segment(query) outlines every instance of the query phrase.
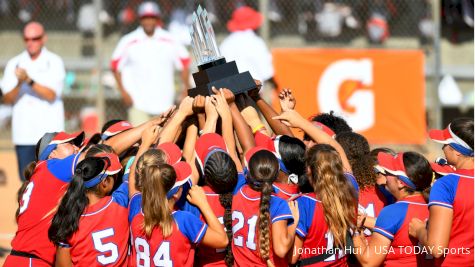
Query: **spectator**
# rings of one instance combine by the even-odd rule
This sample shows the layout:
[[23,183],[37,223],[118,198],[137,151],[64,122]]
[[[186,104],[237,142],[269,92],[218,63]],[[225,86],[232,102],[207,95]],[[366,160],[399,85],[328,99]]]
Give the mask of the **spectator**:
[[[263,18],[260,13],[249,7],[244,6],[237,9],[233,12],[231,20],[227,24],[227,28],[231,33],[228,37],[224,39],[220,47],[221,54],[229,61],[236,60],[237,65],[240,72],[249,71],[253,78],[263,82],[269,80],[272,82],[275,88],[275,83],[273,79],[274,73],[272,62],[272,56],[263,39],[257,35],[254,31],[262,25]],[[266,96],[265,101],[270,100]],[[268,95],[264,91],[263,95]]]
[[25,180],[22,171],[28,163],[35,160],[35,145],[45,132],[56,132],[64,130],[64,110],[61,96],[65,75],[64,64],[59,56],[47,50],[44,46],[47,39],[43,26],[37,22],[30,22],[25,26],[23,34],[26,50],[9,61],[6,66],[3,79],[0,85],[4,95],[3,103],[13,105],[12,118],[12,136],[15,147],[21,180]]
[[138,11],[141,25],[134,31],[122,37],[113,53],[111,67],[114,72],[124,104],[129,108],[128,114],[130,122],[134,125],[144,122],[152,115],[156,115],[166,110],[173,104],[175,95],[173,70],[176,68],[182,71],[181,76],[185,90],[189,88],[188,79],[189,73],[188,68],[190,61],[189,53],[183,45],[173,39],[172,35],[163,29],[158,5],[152,2],[144,2],[139,6]]

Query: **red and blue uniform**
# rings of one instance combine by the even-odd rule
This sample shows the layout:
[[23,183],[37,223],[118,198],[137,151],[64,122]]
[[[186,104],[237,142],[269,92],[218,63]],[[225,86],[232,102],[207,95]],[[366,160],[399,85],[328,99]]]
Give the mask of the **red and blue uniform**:
[[309,193],[303,195],[296,199],[298,205],[300,217],[296,230],[296,234],[303,240],[302,251],[303,252],[300,256],[300,260],[318,256],[325,253],[329,253],[333,250],[335,253],[323,261],[315,263],[308,266],[347,266],[347,260],[343,250],[335,250],[333,240],[333,236],[329,230],[325,220],[323,208],[321,201],[317,199],[315,193]]
[[275,182],[273,183],[274,193],[275,195],[285,200],[289,200],[291,198],[296,196],[300,193],[298,185],[292,184],[288,184]]
[[[194,266],[227,266],[224,260],[225,258],[225,249],[216,249],[208,247],[202,245],[198,247],[196,253]],[[208,203],[221,224],[223,224],[224,229],[224,215],[225,211],[221,204],[219,200],[219,194],[215,193],[211,187],[207,186],[203,186],[203,189],[206,195]],[[196,216],[200,218],[201,221],[205,222],[205,219],[198,208],[187,201],[185,206],[184,204],[183,210],[190,212]],[[246,183],[245,178],[243,173],[238,173],[238,179],[233,195],[238,192],[241,187]]]
[[[376,221],[373,231],[382,235],[391,241],[391,245],[387,249],[387,253],[383,266],[433,266],[433,261],[429,256],[414,248],[418,246],[418,240],[409,236],[409,224],[413,217],[424,221],[428,219],[429,213],[427,205],[422,195],[410,195],[405,198],[385,207],[380,213]],[[382,248],[381,253],[385,252]]]
[[[360,191],[358,200],[360,209],[363,208],[367,216],[374,217],[372,218],[377,218],[380,212],[386,205],[386,198],[376,185],[367,187]],[[371,236],[371,230],[365,229],[364,233],[366,237],[367,236]]]
[[94,204],[87,207],[81,216],[78,229],[67,242],[67,244],[59,243],[60,246],[70,248],[71,259],[74,266],[83,266],[87,267],[96,266],[123,266],[126,264],[129,235],[128,214],[127,206],[128,204],[128,183],[122,183],[112,195],[104,197]]
[[132,239],[132,249],[131,258],[129,261],[129,266],[171,266],[175,267],[186,266],[193,266],[195,250],[195,246],[200,243],[207,230],[208,226],[191,213],[184,211],[174,211],[172,214],[174,221],[172,234],[165,238],[162,233],[161,229],[157,226],[153,231],[151,237],[147,238],[143,230],[144,216],[142,210],[142,195],[139,193],[134,195],[130,201],[129,208],[129,221],[131,229]]
[[[474,266],[473,252],[474,253],[474,170],[471,170],[458,170],[454,173],[440,178],[433,184],[430,194],[429,203],[429,207],[435,205],[445,207],[453,210],[453,217],[448,248],[458,251],[449,253],[442,259],[436,261],[439,266]],[[463,247],[463,251],[459,250]]]
[[[258,225],[260,198],[261,193],[253,190],[248,185],[244,185],[233,198],[232,208],[233,228],[233,238],[232,249],[235,261],[235,266],[267,266],[260,256],[259,252]],[[286,220],[288,224],[293,223],[293,217],[286,201],[272,194],[269,207],[271,224],[281,220]],[[287,261],[274,255],[271,242],[269,254],[270,260],[277,266],[288,266]]]
[[62,159],[51,159],[39,162],[35,168],[34,172],[20,202],[20,210],[17,219],[18,228],[15,236],[12,242],[12,255],[15,251],[30,254],[35,257],[9,255],[6,260],[4,266],[7,267],[12,266],[16,267],[21,266],[50,266],[54,264],[55,255],[56,249],[53,243],[48,239],[48,230],[59,203],[66,190],[68,185],[72,178],[79,157],[78,153]]

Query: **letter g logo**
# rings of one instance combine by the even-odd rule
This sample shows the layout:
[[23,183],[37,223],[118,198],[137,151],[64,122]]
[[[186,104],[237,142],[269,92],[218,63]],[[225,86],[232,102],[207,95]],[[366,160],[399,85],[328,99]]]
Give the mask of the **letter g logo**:
[[375,116],[374,93],[369,88],[373,83],[372,63],[370,59],[362,59],[360,60],[340,60],[333,63],[326,68],[320,79],[317,90],[317,101],[321,112],[328,112],[332,110],[343,116],[355,131],[363,131],[373,127],[375,120]]

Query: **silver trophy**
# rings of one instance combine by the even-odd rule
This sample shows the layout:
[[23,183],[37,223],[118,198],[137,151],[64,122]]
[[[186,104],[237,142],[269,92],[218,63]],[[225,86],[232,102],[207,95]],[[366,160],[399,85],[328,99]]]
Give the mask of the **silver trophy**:
[[193,74],[196,87],[188,90],[188,95],[193,97],[197,95],[211,95],[213,86],[217,88],[228,88],[236,94],[243,93],[256,87],[255,83],[248,70],[240,74],[235,61],[226,62],[225,58],[220,55],[213,28],[209,20],[207,10],[199,6],[192,16],[192,24],[189,29],[191,37],[193,54],[198,66],[199,71]]

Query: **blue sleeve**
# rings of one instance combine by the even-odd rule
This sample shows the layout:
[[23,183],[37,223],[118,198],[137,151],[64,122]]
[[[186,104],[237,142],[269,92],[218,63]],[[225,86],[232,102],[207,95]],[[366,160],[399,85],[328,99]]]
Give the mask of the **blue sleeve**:
[[234,195],[238,192],[239,192],[240,188],[246,184],[246,179],[244,173],[240,172],[242,173],[238,173],[238,178],[236,186],[233,192],[233,196]]
[[141,211],[142,201],[142,196],[140,193],[136,193],[138,194],[133,195],[129,203],[129,214],[128,218],[130,224],[131,223],[134,217]]
[[196,244],[200,243],[206,232],[208,227],[207,224],[203,223],[199,218],[190,213],[181,211],[176,211],[173,215],[178,225],[179,230],[189,239],[191,243]]
[[113,197],[115,202],[116,202],[121,206],[126,208],[128,204],[129,199],[128,198],[129,191],[128,184],[127,182],[123,182],[112,194],[112,198]]
[[345,176],[348,180],[353,186],[357,194],[358,196],[359,194],[359,187],[355,177],[354,177],[352,173],[346,172],[344,174]]
[[455,197],[456,191],[460,177],[455,175],[448,175],[438,179],[433,185],[431,189],[430,194],[428,206],[436,205],[446,207],[451,209],[453,208],[453,204]]
[[301,238],[305,238],[307,236],[308,232],[309,229],[313,220],[315,206],[315,202],[311,200],[304,196],[302,196],[296,199],[298,204],[299,212],[299,219],[296,230],[297,235],[301,237]]
[[63,159],[50,159],[46,161],[47,167],[48,169],[55,177],[64,182],[70,182],[72,179],[76,165],[77,165],[79,157],[80,157],[80,153],[76,154],[74,154],[67,157]]
[[281,220],[287,220],[288,225],[292,225],[294,220],[289,207],[286,201],[276,196],[271,196],[270,205],[270,213],[271,223],[274,223]]
[[404,221],[407,211],[408,207],[408,203],[397,203],[390,205],[383,208],[380,213],[376,220],[375,226],[372,232],[377,232],[392,241],[394,239],[394,235],[398,232]]
[[191,213],[199,218],[200,218],[201,213],[199,209],[199,208],[192,204],[187,201],[186,201],[182,207],[181,208],[182,211],[186,211],[190,213]]

